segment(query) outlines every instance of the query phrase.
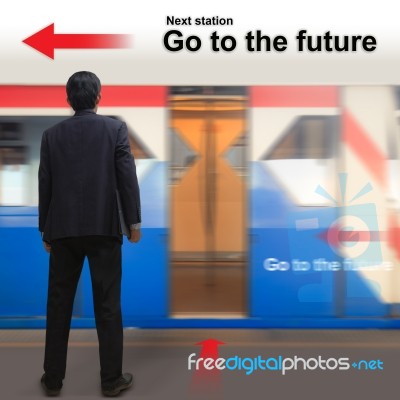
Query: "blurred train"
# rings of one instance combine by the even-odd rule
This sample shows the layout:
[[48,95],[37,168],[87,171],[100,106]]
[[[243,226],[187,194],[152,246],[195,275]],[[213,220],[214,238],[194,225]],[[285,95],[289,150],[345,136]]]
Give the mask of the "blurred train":
[[[124,120],[128,126],[132,151],[136,160],[142,200],[143,238],[139,245],[124,243],[122,303],[125,327],[238,327],[296,327],[343,328],[400,327],[400,183],[398,109],[398,88],[389,86],[174,86],[103,86],[99,113]],[[48,256],[43,250],[37,226],[37,176],[41,135],[45,129],[70,115],[63,86],[0,86],[0,327],[44,327],[47,289]],[[94,327],[94,320],[89,271],[85,265],[76,296],[73,314],[73,327]]]

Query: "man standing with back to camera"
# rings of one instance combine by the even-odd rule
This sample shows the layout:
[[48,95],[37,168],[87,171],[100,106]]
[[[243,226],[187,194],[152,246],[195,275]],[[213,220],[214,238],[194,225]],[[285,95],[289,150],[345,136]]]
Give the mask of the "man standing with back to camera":
[[[133,377],[128,373],[122,374],[123,330],[120,302],[121,280],[121,247],[122,239],[119,215],[119,205],[130,228],[129,242],[136,243],[141,238],[140,228],[141,216],[139,190],[134,159],[130,151],[126,124],[118,120],[96,114],[101,95],[101,85],[97,76],[90,72],[83,71],[73,74],[69,79],[66,86],[68,102],[75,112],[73,116],[45,131],[42,138],[39,171],[39,226],[46,251],[50,253],[45,357],[41,384],[47,395],[59,395],[65,375],[68,342],[74,297],[85,257],[88,258],[92,283],[95,318],[99,344],[101,388],[104,396],[115,396],[132,385]],[[120,197],[120,205],[117,199],[117,189]]]

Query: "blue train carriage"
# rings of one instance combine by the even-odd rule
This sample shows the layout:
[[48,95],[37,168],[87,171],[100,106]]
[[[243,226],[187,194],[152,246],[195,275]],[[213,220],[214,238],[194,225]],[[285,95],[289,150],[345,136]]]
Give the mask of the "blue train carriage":
[[251,249],[252,317],[278,318],[297,326],[369,327],[376,326],[398,326],[396,319],[398,298],[396,284],[399,241],[397,217],[399,203],[397,103],[394,89],[389,87],[270,87],[252,88],[252,103],[251,112],[253,143],[251,182],[252,201],[250,229],[255,241]]
[[[1,277],[0,306],[1,326],[6,327],[45,327],[48,268],[48,256],[43,250],[38,229],[38,210],[37,175],[42,131],[73,114],[66,101],[65,86],[2,86],[0,90],[0,228],[1,233],[0,252]],[[128,322],[166,317],[168,308],[167,289],[167,205],[167,168],[165,147],[166,137],[166,109],[167,89],[163,87],[124,87],[104,86],[102,107],[98,112],[127,121],[132,152],[135,156],[138,176],[143,200],[143,237],[140,246],[124,245],[124,282],[122,304]],[[77,291],[73,313],[73,327],[94,327],[94,318],[89,270],[85,265]]]
[[[399,180],[396,90],[392,87],[275,86],[245,87],[180,87],[104,86],[100,113],[124,120],[128,125],[132,151],[136,159],[143,206],[143,239],[139,245],[124,244],[123,286],[122,303],[125,325],[145,327],[397,327],[398,299],[396,287],[400,237],[398,225]],[[37,228],[37,174],[41,134],[46,128],[70,115],[63,86],[2,86],[0,91],[0,225],[1,323],[3,327],[44,327],[47,277],[47,255],[42,248]],[[89,271],[85,266],[75,299],[73,327],[94,327]]]

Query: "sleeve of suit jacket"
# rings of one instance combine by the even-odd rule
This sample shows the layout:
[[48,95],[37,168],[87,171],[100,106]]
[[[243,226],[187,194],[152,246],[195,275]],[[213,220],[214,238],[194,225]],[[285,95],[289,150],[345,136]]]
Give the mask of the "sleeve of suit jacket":
[[131,152],[128,139],[127,126],[123,122],[118,132],[115,153],[115,163],[118,189],[120,193],[122,205],[126,222],[128,226],[141,222],[141,217],[140,194],[136,172],[136,168],[134,158]]
[[49,150],[47,140],[47,136],[46,132],[44,132],[41,143],[40,158],[40,162],[38,174],[39,198],[39,231],[43,232],[44,230],[51,200],[52,187]]

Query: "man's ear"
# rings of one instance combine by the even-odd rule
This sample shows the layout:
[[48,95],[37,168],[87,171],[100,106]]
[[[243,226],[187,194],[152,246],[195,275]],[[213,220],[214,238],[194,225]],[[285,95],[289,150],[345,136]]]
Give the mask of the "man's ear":
[[98,105],[101,99],[101,93],[97,96],[96,101],[96,105]]

